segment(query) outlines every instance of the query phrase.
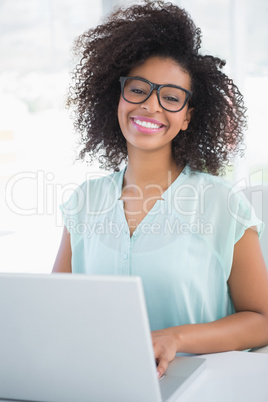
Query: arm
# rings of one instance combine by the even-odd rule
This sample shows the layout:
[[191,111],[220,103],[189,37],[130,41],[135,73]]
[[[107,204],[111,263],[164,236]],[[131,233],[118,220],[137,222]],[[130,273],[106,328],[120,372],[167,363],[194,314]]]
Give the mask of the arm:
[[228,283],[236,313],[216,321],[210,323],[185,325],[152,332],[152,338],[156,360],[158,361],[158,370],[160,377],[167,368],[168,362],[172,360],[177,352],[182,352],[199,354],[221,352],[231,350],[242,350],[254,347],[258,347],[268,344],[268,274],[262,254],[257,233],[251,229],[248,229],[243,236],[236,244],[234,248],[233,264]]
[[53,268],[52,273],[59,272],[64,272],[71,273],[72,271],[71,262],[72,252],[71,250],[70,235],[68,231],[64,225],[64,228],[61,241],[61,243],[59,249]]

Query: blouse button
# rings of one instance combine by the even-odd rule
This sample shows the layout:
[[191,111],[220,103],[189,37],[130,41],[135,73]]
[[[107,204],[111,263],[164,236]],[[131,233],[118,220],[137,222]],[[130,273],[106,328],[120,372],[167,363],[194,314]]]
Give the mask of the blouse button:
[[128,257],[128,254],[126,253],[123,254],[123,258],[125,261]]

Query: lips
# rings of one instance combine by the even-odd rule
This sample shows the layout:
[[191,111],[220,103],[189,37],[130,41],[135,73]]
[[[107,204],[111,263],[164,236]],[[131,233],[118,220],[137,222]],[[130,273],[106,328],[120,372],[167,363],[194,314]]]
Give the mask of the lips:
[[138,130],[142,132],[156,132],[164,128],[165,126],[164,124],[154,119],[149,118],[140,116],[134,116],[136,117],[132,117],[131,119],[133,123]]

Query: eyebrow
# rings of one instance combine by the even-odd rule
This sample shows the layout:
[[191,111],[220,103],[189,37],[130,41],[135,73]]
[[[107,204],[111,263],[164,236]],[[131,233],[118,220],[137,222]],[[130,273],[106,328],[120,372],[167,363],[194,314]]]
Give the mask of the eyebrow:
[[126,76],[129,78],[135,78],[148,81],[149,82],[153,84],[155,84],[161,86],[169,86],[178,87],[179,89],[183,89],[189,92],[192,92],[192,89],[183,88],[185,87],[178,84],[174,84],[170,83],[161,84],[155,83],[151,81],[146,78],[139,76],[134,75],[132,76]]
[[141,76],[137,76],[135,75],[133,76],[127,76],[128,78],[130,77],[139,79],[148,81],[149,82],[153,84],[159,85],[162,86],[175,86],[180,88],[184,88],[182,86],[178,84],[168,83],[160,84],[153,82],[146,78]]

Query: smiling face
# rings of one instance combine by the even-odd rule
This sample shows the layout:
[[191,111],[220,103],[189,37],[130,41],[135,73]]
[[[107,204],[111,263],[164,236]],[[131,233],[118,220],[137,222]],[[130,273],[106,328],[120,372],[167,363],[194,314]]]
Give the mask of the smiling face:
[[[161,107],[158,100],[156,91],[154,90],[149,98],[141,104],[132,104],[123,99],[121,94],[118,107],[118,118],[121,130],[127,142],[128,151],[133,148],[150,151],[157,150],[168,147],[171,153],[171,145],[172,141],[181,130],[186,130],[190,121],[191,111],[188,107],[188,103],[180,112],[171,112],[166,110]],[[166,58],[151,57],[142,64],[130,70],[128,76],[144,78],[153,83],[164,85],[170,84],[178,86],[191,91],[191,82],[189,74],[176,62],[172,59]]]

